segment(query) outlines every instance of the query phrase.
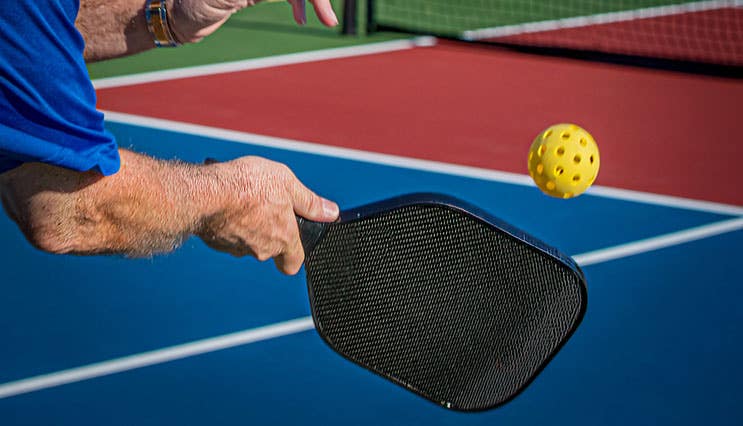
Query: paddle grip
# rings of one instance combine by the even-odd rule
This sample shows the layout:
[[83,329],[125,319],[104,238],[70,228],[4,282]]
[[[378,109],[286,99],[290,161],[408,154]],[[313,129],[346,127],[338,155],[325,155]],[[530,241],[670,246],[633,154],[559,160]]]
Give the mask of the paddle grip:
[[301,241],[306,257],[310,253],[324,233],[327,224],[313,221],[297,216],[296,217]]

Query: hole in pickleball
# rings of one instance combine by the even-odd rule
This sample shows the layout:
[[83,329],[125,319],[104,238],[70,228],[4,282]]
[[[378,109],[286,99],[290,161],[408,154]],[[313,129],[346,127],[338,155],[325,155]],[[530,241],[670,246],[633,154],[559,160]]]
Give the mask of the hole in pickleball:
[[555,169],[554,172],[555,176],[559,176],[563,174],[564,172],[564,168],[558,165]]
[[579,164],[581,161],[581,156],[578,154],[576,154],[573,159],[573,160],[575,164]]
[[562,146],[559,147],[555,150],[556,155],[560,156],[564,155],[565,151],[565,148]]

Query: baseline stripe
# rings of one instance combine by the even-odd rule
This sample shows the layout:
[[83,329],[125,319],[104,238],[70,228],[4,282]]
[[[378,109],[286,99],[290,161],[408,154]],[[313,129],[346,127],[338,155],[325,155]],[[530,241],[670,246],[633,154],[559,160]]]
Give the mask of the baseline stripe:
[[[102,111],[108,121],[218,139],[256,146],[260,146],[324,156],[424,171],[526,186],[534,186],[533,180],[527,175],[481,168],[365,151],[281,138],[167,120],[108,111]],[[735,216],[743,216],[743,207],[707,201],[595,185],[588,189],[587,194],[613,199]]]
[[485,28],[462,32],[462,38],[471,41],[529,33],[548,31],[614,23],[639,19],[646,19],[688,13],[743,6],[743,0],[710,0],[630,10],[617,12],[613,12],[551,20],[540,21],[527,23]]
[[97,79],[92,81],[95,89],[102,89],[184,78],[258,69],[294,64],[383,53],[435,45],[436,41],[434,37],[418,37],[411,39],[397,40],[346,47],[326,49],[229,62],[134,74],[123,76]]
[[[0,399],[82,381],[207,353],[307,331],[315,327],[311,317],[303,317],[292,320],[165,348],[51,373],[11,382],[0,384]],[[581,266],[588,266],[652,251],[743,229],[743,218],[728,220],[630,243],[576,255],[572,258]]]

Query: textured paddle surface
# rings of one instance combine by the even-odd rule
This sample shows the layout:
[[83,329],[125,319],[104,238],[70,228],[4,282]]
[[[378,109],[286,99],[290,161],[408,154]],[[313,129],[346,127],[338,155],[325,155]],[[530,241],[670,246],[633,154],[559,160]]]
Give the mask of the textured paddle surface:
[[510,399],[528,384],[577,325],[585,306],[583,284],[575,270],[467,214],[439,205],[412,205],[373,217],[330,225],[324,236],[305,261],[314,317],[320,334],[337,351],[353,361],[446,407],[462,410],[478,410],[494,407]]

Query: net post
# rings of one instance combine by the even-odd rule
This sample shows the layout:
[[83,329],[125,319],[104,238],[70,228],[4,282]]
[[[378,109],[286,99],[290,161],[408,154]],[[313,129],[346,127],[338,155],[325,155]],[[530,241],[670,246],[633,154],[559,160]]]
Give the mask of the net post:
[[344,3],[343,17],[342,30],[343,35],[357,35],[357,8],[358,0],[345,0]]
[[374,0],[366,0],[366,33],[369,34],[373,33],[377,31],[377,26],[375,14],[375,7]]

